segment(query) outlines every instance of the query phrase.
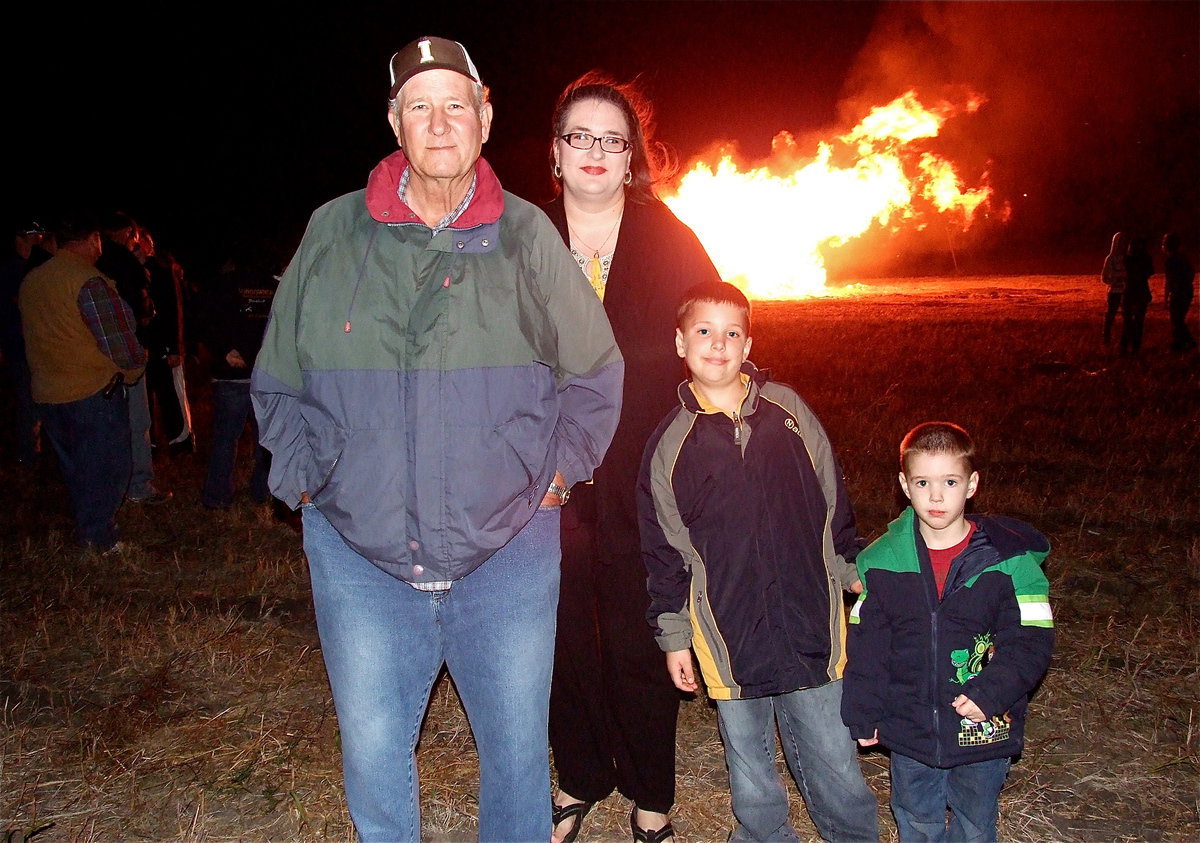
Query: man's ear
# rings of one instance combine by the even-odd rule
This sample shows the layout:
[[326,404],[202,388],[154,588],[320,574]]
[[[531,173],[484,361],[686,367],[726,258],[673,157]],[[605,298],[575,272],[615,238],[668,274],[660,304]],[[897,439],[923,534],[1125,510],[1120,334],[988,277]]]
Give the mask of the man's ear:
[[493,107],[491,101],[485,103],[481,112],[481,132],[482,142],[486,143],[489,139],[493,116]]
[[396,138],[398,147],[399,145],[402,149],[402,143],[400,139],[400,122],[399,117],[393,109],[389,107],[387,111],[387,120]]

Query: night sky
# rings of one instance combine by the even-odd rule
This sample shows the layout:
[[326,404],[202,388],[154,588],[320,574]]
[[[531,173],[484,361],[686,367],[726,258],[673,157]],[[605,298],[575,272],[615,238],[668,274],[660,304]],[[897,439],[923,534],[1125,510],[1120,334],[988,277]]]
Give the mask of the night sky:
[[[208,273],[235,239],[267,236],[289,253],[315,206],[363,185],[372,166],[396,147],[385,118],[389,57],[400,45],[425,34],[462,40],[492,91],[496,117],[485,153],[509,190],[536,202],[549,198],[548,125],[554,98],[565,84],[592,66],[641,80],[658,107],[658,134],[683,161],[733,141],[747,163],[767,155],[772,136],[784,129],[803,139],[840,134],[875,107],[914,87],[924,100],[975,90],[988,99],[980,113],[945,130],[937,150],[963,165],[968,181],[984,170],[1012,218],[977,228],[971,241],[972,266],[997,271],[1098,271],[1112,231],[1182,232],[1194,256],[1200,241],[1200,6],[1196,2],[523,2],[519,3],[119,4],[108,13],[60,11],[60,6],[10,12],[3,62],[10,157],[5,217],[41,214],[74,202],[126,210],[145,223],[191,272]],[[927,242],[878,236],[864,241],[853,270],[927,271],[941,267]]]

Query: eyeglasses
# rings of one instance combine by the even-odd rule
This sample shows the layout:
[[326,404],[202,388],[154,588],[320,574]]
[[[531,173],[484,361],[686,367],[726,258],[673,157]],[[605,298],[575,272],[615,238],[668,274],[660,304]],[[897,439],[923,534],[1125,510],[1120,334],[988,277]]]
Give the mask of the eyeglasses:
[[565,141],[573,148],[581,150],[590,150],[598,141],[602,150],[607,153],[622,153],[629,149],[632,144],[627,140],[617,136],[596,136],[583,132],[575,132],[562,135],[559,138]]

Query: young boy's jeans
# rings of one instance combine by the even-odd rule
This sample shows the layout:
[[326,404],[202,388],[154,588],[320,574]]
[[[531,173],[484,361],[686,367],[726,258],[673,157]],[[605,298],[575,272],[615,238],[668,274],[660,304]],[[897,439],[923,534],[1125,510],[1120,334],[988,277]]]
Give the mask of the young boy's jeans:
[[854,742],[840,716],[841,680],[818,687],[762,698],[716,701],[729,774],[733,810],[738,824],[731,841],[769,841],[801,839],[788,820],[788,799],[775,764],[776,721],[787,764],[822,839],[837,841],[878,841],[877,800],[863,779]]
[[[931,767],[894,751],[891,755],[891,806],[901,841],[905,843],[994,843],[997,839],[998,796],[1005,781],[1010,764],[1010,758],[1002,758],[944,769]],[[951,814],[948,827],[946,816],[947,807]]]

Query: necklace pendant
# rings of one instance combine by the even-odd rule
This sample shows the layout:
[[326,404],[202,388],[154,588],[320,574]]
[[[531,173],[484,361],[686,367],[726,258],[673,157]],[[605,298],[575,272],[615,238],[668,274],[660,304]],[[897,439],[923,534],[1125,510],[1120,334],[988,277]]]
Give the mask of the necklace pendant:
[[594,254],[588,263],[589,279],[593,287],[599,288],[602,283],[602,265],[598,254]]

